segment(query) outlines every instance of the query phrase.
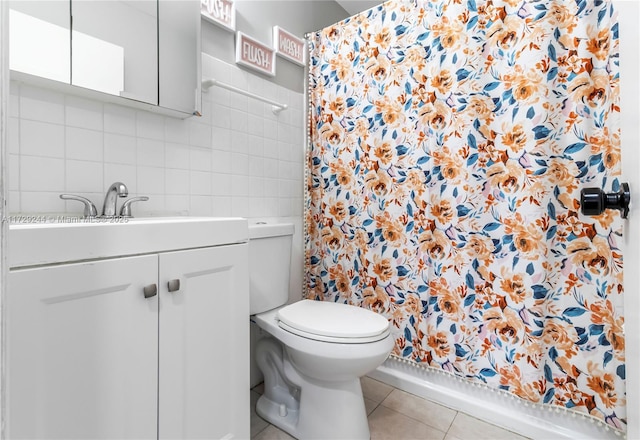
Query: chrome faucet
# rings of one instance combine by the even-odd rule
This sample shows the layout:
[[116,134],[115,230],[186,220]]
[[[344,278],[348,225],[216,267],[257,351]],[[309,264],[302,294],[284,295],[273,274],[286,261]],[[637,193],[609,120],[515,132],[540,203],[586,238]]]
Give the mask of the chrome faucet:
[[121,182],[116,182],[111,185],[107,191],[103,205],[103,209],[101,217],[115,217],[116,215],[117,209],[116,205],[118,197],[128,197],[128,190],[125,184]]

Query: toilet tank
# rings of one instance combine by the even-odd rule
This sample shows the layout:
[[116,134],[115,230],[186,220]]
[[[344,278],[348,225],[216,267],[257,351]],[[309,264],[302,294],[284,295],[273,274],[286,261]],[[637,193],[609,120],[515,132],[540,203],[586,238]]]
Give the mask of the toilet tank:
[[273,309],[287,303],[289,294],[292,237],[294,232],[294,225],[289,223],[249,224],[249,260],[250,294],[250,315]]

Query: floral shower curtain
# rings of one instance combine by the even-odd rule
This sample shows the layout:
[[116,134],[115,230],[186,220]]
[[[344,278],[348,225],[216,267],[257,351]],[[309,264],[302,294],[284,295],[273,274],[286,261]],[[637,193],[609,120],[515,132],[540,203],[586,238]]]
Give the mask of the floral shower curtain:
[[515,395],[532,402],[565,408],[599,419],[615,429],[625,431],[624,344],[622,308],[622,255],[616,243],[620,239],[621,223],[618,212],[608,211],[597,217],[582,216],[579,206],[580,189],[588,186],[618,191],[620,168],[618,61],[618,30],[611,2],[602,0],[391,0],[383,5],[310,35],[309,116],[310,132],[305,223],[307,297],[362,306],[384,315],[390,320],[395,338],[395,356]]

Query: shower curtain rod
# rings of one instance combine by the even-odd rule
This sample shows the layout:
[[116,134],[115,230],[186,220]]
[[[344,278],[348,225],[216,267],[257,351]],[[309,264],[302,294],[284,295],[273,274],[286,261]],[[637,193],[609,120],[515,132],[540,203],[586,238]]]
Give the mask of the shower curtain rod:
[[272,110],[274,114],[278,115],[282,111],[288,108],[288,104],[281,104],[258,95],[241,89],[212,78],[202,81],[202,87],[203,91],[207,91],[210,87],[216,86],[247,96],[272,105]]

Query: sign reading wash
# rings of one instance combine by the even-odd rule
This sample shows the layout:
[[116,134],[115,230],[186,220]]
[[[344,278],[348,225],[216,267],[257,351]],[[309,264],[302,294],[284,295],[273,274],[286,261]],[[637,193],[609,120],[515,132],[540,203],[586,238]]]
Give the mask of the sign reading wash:
[[278,26],[273,26],[273,41],[276,48],[277,54],[299,65],[304,66],[306,54],[305,40],[299,38]]
[[201,13],[202,17],[215,24],[220,26],[226,30],[235,31],[235,5],[233,0],[201,0]]
[[275,50],[272,48],[256,40],[251,38],[239,31],[236,34],[236,63],[240,64],[270,76],[275,76]]

